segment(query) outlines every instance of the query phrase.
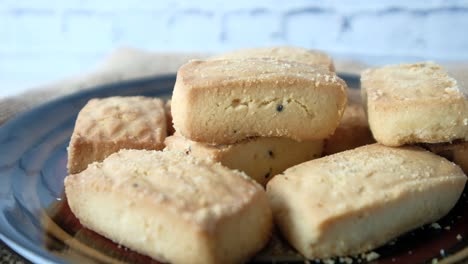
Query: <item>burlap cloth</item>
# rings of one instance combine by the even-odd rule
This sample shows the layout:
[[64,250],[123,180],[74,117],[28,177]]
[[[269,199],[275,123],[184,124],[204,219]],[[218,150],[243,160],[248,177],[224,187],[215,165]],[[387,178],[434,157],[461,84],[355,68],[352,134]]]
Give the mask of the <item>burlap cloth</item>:
[[[52,84],[36,88],[19,95],[12,97],[0,99],[0,125],[12,118],[17,114],[28,110],[38,105],[59,97],[75,92],[93,88],[98,85],[131,79],[153,76],[161,74],[175,73],[180,65],[193,58],[204,58],[208,54],[153,53],[127,48],[123,48],[115,51],[96,68],[88,73],[72,78],[56,82]],[[354,73],[358,73],[367,67],[365,64],[351,60],[336,60],[336,67],[338,72]],[[29,263],[25,259],[15,253],[0,241],[0,263]],[[468,62],[459,62],[457,63],[444,63],[444,66],[468,84]]]

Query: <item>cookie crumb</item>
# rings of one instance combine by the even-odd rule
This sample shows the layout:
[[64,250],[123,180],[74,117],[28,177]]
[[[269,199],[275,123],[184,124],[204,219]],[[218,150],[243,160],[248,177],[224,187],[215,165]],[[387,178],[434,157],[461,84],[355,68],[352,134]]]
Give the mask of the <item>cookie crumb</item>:
[[371,261],[378,259],[380,256],[379,254],[373,251],[365,255],[366,262],[367,260],[368,262]]
[[340,260],[340,263],[352,264],[353,263],[353,259],[349,257],[340,257],[339,262]]
[[447,226],[443,228],[446,230],[450,230],[451,228],[451,226]]
[[452,87],[447,87],[443,90],[447,93],[450,94],[456,94],[461,92],[459,90],[458,87],[454,86]]
[[434,264],[438,263],[438,259],[437,258],[433,258],[431,262],[433,264]]
[[439,225],[436,221],[435,223],[432,223],[431,226],[432,228],[437,229],[441,229],[440,223]]
[[459,242],[460,241],[462,240],[462,236],[459,234],[457,234],[456,238]]
[[444,257],[445,255],[445,250],[443,249],[440,250],[440,255]]

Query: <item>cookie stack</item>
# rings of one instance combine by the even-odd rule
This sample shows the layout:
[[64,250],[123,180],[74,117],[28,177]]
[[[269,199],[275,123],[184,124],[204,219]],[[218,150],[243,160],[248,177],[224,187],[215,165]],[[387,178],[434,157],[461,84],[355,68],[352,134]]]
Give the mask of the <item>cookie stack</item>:
[[324,139],[332,135],[341,120],[346,104],[346,84],[333,71],[333,63],[329,57],[320,52],[294,48],[255,49],[240,51],[228,54],[205,61],[191,61],[180,68],[172,97],[172,114],[176,135],[168,138],[166,142],[167,148],[182,151],[203,158],[211,158],[230,168],[243,171],[263,185],[275,175],[296,164],[321,156]]
[[448,160],[429,152],[425,148],[451,159],[467,171],[468,145],[468,100],[466,88],[434,63],[403,64],[367,70],[362,73],[362,101],[357,97],[335,73],[332,60],[324,53],[297,48],[281,47],[241,50],[202,61],[190,61],[179,69],[171,104],[154,98],[134,97],[117,97],[91,100],[80,112],[70,141],[68,166],[70,175],[65,178],[65,190],[70,208],[83,225],[120,244],[164,262],[177,263],[243,263],[267,244],[275,223],[283,237],[307,259],[321,259],[361,254],[373,249],[410,230],[439,219],[448,213],[460,197],[467,179],[460,167]]
[[447,156],[452,156],[453,160],[466,168],[467,161],[466,142],[468,138],[468,100],[465,86],[460,85],[439,66],[433,63],[419,63],[388,66],[364,71],[361,77],[361,91],[371,131],[377,143],[338,153],[292,167],[270,181],[267,186],[267,192],[276,222],[283,235],[298,251],[308,258],[326,258],[340,256],[352,256],[371,250],[412,229],[437,220],[447,214],[459,199],[464,188],[467,178],[458,165],[416,146],[404,146],[420,144],[438,152],[448,151]]

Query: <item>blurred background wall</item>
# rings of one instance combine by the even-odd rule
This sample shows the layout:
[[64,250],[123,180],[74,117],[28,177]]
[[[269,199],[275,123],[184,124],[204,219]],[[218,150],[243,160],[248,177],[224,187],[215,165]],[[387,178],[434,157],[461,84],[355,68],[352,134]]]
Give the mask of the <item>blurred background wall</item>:
[[438,60],[468,60],[468,0],[429,0],[425,1],[395,0],[374,1],[370,0],[346,1],[331,0],[323,1],[306,0],[270,1],[213,1],[207,0],[193,1],[171,0],[152,1],[136,0],[0,0],[0,87],[20,89],[78,73],[91,68],[107,54],[117,47],[126,46],[156,51],[219,52],[236,48],[285,44],[326,50],[336,57],[359,58],[372,63],[378,62],[427,59]]

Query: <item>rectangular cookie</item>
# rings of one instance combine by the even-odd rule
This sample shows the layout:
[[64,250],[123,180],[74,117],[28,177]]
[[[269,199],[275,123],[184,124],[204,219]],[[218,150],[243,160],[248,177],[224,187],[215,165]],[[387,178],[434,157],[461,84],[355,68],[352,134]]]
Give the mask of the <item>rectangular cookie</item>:
[[370,127],[375,138],[379,143],[390,146],[398,146],[415,143],[436,143],[449,142],[459,139],[468,140],[468,99],[467,86],[458,82],[437,64],[430,62],[423,63],[392,65],[364,71],[361,76],[361,83],[363,94],[363,100],[366,104]]
[[83,108],[78,115],[68,149],[68,172],[71,174],[77,173],[87,168],[88,164],[97,161],[101,161],[109,155],[121,149],[146,149],[159,150],[164,148],[164,140],[167,134],[166,115],[163,101],[160,99],[136,96],[134,97],[112,97],[100,99],[91,99]]
[[334,64],[332,59],[329,55],[322,51],[289,46],[279,46],[277,47],[271,47],[249,48],[241,49],[221,54],[213,57],[212,60],[227,59],[235,59],[258,58],[272,58],[280,60],[293,61],[306,64],[312,65],[316,67],[322,67],[330,71],[334,72],[335,70]]
[[71,210],[84,226],[124,246],[163,262],[174,263],[241,263],[248,260],[268,242],[272,227],[272,217],[267,197],[262,187],[241,172],[231,170],[218,163],[214,163],[177,152],[168,151],[122,150],[111,155],[100,163],[94,163],[81,173],[67,176],[65,180],[65,191]]
[[172,113],[175,130],[185,137],[194,141],[216,144],[231,144],[250,137],[286,137],[298,141],[322,139],[332,135],[340,120],[346,104],[346,83],[333,73],[326,70],[315,68],[305,64],[268,59],[252,59],[200,61],[192,61],[184,65],[179,69],[172,99]]
[[415,147],[392,148],[377,144],[373,144],[306,162],[295,166],[278,175],[267,184],[267,190],[275,221],[283,235],[301,254],[310,259],[354,255],[369,251],[410,230],[425,224],[433,222],[447,214],[456,203],[464,188],[467,178],[459,167],[443,158],[421,148]]
[[372,135],[363,107],[359,104],[349,104],[346,109],[339,125],[332,136],[325,140],[324,155],[328,155],[352,149],[375,142]]
[[175,135],[166,138],[165,143],[167,149],[186,153],[201,158],[212,160],[232,169],[236,169],[244,172],[259,183],[264,185],[275,175],[294,165],[316,158],[320,157],[323,149],[323,140],[317,140],[298,142],[287,138],[269,137],[265,137],[253,138],[229,145],[212,145],[204,143],[192,141],[176,133]]
[[468,175],[468,142],[464,141],[460,142],[447,143],[433,144],[425,144],[424,147],[436,154],[444,157],[453,162],[461,167],[464,172]]

